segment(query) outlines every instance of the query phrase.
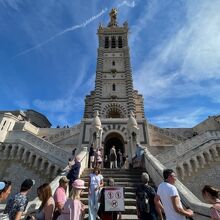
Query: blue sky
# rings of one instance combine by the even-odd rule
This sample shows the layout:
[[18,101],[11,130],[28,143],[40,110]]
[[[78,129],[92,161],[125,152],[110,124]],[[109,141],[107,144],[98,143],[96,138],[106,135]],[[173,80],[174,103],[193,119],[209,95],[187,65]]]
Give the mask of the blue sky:
[[96,34],[99,23],[107,25],[109,18],[108,14],[111,8],[118,7],[118,23],[120,24],[127,20],[129,24],[130,32],[129,42],[134,85],[144,97],[145,102],[145,113],[149,122],[162,127],[192,127],[209,116],[219,114],[220,102],[220,0],[209,1],[205,0],[130,0],[124,1],[114,0],[0,0],[0,110],[33,109],[46,115],[53,125],[72,125],[80,122],[83,116],[84,104],[84,96],[94,90],[97,52],[98,43]]

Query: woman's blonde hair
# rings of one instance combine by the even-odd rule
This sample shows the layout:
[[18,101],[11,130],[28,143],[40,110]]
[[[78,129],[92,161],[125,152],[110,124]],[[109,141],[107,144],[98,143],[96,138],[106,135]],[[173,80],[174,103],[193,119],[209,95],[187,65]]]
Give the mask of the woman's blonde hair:
[[72,189],[70,193],[70,198],[74,200],[75,199],[80,199],[80,194],[82,190],[83,189],[72,188]]

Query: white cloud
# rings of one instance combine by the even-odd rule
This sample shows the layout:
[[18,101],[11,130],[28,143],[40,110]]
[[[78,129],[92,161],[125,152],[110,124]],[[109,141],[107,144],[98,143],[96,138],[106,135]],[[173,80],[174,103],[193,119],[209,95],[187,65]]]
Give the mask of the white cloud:
[[[140,16],[136,23],[132,28],[131,26],[132,32],[132,34],[130,38],[130,47],[135,48],[138,42],[138,40],[140,37],[141,30],[142,32],[147,26],[149,21],[150,22],[152,20],[158,11],[159,6],[157,0],[153,1],[143,1],[141,2],[143,11],[142,14],[145,16]],[[131,15],[132,17],[132,14]]]
[[208,109],[200,108],[195,110],[190,109],[184,110],[179,110],[173,111],[169,113],[166,112],[166,114],[149,118],[149,121],[153,121],[156,124],[160,126],[164,127],[164,124],[167,127],[172,127],[187,128],[197,124],[200,122],[200,118],[202,114],[202,117],[207,110]]
[[89,24],[101,16],[105,13],[106,13],[107,9],[108,8],[104,8],[97,14],[89,18],[82,23],[80,24],[74,25],[63,30],[53,35],[47,39],[41,42],[34,46],[20,52],[13,57],[12,57],[13,59],[17,57],[28,53],[39,48],[40,48],[45,45],[52,41],[58,37],[59,37],[71,31],[74,31],[80,28],[84,28]]
[[18,109],[30,109],[30,103],[26,100],[22,99],[24,100],[18,99],[20,100],[16,100],[14,104],[16,105]]
[[[188,0],[187,13],[188,18],[183,26],[172,35],[169,36],[169,40],[166,39],[154,48],[149,55],[136,72],[135,77],[135,85],[145,97],[145,101],[149,100],[150,103],[161,102],[160,104],[166,101],[167,98],[175,97],[180,98],[201,95],[217,100],[216,94],[219,94],[219,89],[218,82],[214,83],[216,79],[220,79],[220,25],[220,2],[218,1],[211,2],[204,1],[196,7]],[[202,85],[202,81],[212,80],[213,82],[211,87],[207,85]],[[169,69],[171,65],[175,71]]]
[[20,1],[16,0],[0,0],[0,4],[2,4],[2,6],[3,6],[7,9],[9,7],[14,10],[17,11],[19,11],[19,5]]

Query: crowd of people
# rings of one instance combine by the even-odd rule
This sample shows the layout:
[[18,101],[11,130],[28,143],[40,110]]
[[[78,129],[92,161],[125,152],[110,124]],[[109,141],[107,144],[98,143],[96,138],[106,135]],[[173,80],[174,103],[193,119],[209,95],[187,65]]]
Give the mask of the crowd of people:
[[[163,174],[164,181],[160,184],[156,190],[148,184],[149,182],[149,175],[146,173],[142,173],[142,184],[138,187],[136,191],[137,211],[138,216],[139,220],[161,220],[165,219],[170,220],[180,220],[193,219],[194,215],[193,210],[185,208],[184,207],[181,201],[181,199],[177,189],[175,185],[177,178],[175,172],[171,169],[164,169]],[[220,190],[217,189],[209,185],[205,185],[202,191],[203,198],[212,205],[210,209],[210,214],[211,220],[220,220],[220,200],[219,198],[220,194]]]
[[[104,195],[105,189],[104,182],[104,178],[101,173],[102,161],[102,147],[95,152],[92,145],[89,152],[90,160],[88,166],[93,169],[89,175],[88,187],[86,187],[84,182],[79,176],[81,165],[79,156],[75,156],[75,148],[73,153],[74,159],[69,162],[69,168],[66,176],[62,176],[59,180],[59,183],[53,195],[50,183],[44,183],[37,188],[37,194],[41,203],[39,209],[30,213],[26,210],[28,202],[28,195],[35,183],[33,179],[25,179],[20,186],[20,191],[13,195],[7,200],[13,185],[10,181],[6,181],[0,182],[0,202],[7,201],[4,211],[0,211],[0,220],[20,220],[25,216],[24,220],[82,220],[85,216],[85,206],[81,200],[81,194],[86,188],[88,191],[88,220],[96,220],[97,218],[103,220],[120,220],[122,216],[120,212],[109,212],[105,210],[105,202]],[[175,185],[177,178],[175,172],[171,169],[164,169],[163,174],[164,181],[160,183],[157,189],[149,185],[150,178],[147,172],[142,173],[141,178],[142,183],[136,187],[136,201],[138,220],[161,220],[165,219],[170,220],[176,220],[193,219],[194,214],[193,210],[184,208],[181,201],[178,191]],[[203,198],[212,205],[210,209],[210,215],[212,220],[220,220],[220,201],[219,197],[220,191],[209,185],[205,185],[202,191]],[[112,146],[109,156],[110,161],[109,168],[116,168],[123,167],[123,155],[119,150],[116,154],[115,146]],[[113,178],[108,178],[106,187],[114,187],[115,183]]]
[[114,145],[111,147],[109,155],[104,155],[104,147],[98,147],[95,151],[93,144],[90,147],[89,151],[89,155],[88,168],[93,168],[96,166],[102,168],[123,168],[128,169],[128,155],[127,157],[124,152],[123,154],[119,148],[117,151],[116,153],[116,149]]

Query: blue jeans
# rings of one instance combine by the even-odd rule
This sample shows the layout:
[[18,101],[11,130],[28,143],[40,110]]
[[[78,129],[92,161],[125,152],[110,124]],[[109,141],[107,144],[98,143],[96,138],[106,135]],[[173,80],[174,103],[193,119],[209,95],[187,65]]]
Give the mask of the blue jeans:
[[98,201],[99,195],[99,191],[91,190],[91,194],[89,195],[89,199],[88,203],[89,205],[89,211],[88,209],[89,215],[89,220],[96,220],[96,218],[99,206]]

